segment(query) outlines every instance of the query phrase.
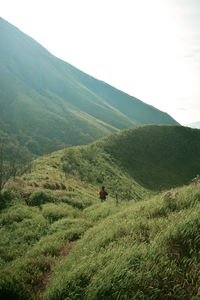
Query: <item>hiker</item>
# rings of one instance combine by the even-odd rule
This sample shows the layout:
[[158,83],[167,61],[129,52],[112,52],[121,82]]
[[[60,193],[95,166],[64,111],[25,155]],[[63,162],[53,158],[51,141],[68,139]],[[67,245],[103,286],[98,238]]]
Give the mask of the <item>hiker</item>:
[[99,193],[101,201],[102,202],[106,200],[106,196],[109,194],[105,191],[105,189],[103,185],[102,188],[100,192]]

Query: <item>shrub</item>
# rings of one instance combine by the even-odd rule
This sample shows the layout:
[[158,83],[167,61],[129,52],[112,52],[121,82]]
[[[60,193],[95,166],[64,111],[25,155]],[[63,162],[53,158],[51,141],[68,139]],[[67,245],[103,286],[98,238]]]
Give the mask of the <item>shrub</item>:
[[32,211],[28,209],[25,205],[20,205],[16,206],[12,206],[9,210],[7,210],[1,214],[0,220],[0,224],[2,225],[6,225],[11,224],[15,222],[21,222],[23,219],[28,218],[32,218]]
[[29,204],[27,205],[34,206],[39,206],[46,203],[51,202],[55,202],[55,200],[50,194],[45,192],[46,191],[39,190],[41,191],[39,191],[32,193],[27,202]]
[[17,200],[21,199],[21,196],[19,192],[15,190],[10,189],[8,190],[4,190],[4,191],[0,193],[0,210],[6,208],[10,206]]

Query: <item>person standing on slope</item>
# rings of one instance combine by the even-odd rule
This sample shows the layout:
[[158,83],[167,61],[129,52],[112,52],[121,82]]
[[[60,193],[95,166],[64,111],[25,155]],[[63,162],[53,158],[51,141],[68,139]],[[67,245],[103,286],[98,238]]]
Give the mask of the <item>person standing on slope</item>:
[[100,192],[99,193],[101,201],[102,202],[104,202],[106,200],[106,196],[109,194],[105,191],[105,189],[103,185],[102,188]]

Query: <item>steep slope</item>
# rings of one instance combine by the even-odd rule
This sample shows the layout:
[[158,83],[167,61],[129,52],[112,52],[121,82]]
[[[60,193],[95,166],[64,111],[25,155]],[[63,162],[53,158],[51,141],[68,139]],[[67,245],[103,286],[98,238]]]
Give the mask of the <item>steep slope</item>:
[[26,146],[31,152],[38,155],[46,151],[50,152],[68,145],[75,145],[88,143],[100,137],[123,128],[132,127],[138,124],[178,124],[175,120],[168,115],[147,104],[116,89],[80,71],[69,64],[53,56],[44,48],[31,38],[1,18],[0,19],[0,37],[1,41],[0,54],[0,119],[1,131],[9,134],[15,136],[19,143]]

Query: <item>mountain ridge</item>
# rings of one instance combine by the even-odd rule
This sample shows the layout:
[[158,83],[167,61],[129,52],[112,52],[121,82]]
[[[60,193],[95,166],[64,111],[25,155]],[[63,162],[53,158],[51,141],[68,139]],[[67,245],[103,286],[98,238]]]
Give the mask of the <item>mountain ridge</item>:
[[141,101],[109,85],[102,81],[100,81],[56,57],[34,40],[12,25],[0,18],[0,35],[2,43],[0,51],[0,119],[2,126],[1,130],[5,133],[11,133],[16,136],[16,140],[24,146],[31,152],[37,155],[44,153],[44,147],[48,148],[48,152],[54,151],[68,145],[86,144],[111,133],[118,130],[143,124],[178,124],[172,117]]

